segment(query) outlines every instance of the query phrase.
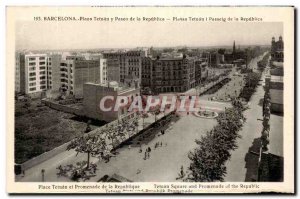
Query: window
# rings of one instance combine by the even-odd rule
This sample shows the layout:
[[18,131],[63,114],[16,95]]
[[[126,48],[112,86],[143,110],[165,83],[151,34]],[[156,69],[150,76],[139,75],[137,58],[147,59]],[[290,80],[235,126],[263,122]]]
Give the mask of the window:
[[35,81],[34,83],[29,83],[29,86],[35,86],[36,85]]
[[44,70],[46,68],[44,67],[40,67],[40,70]]
[[29,66],[35,66],[37,64],[34,62],[29,62]]
[[35,72],[31,72],[30,74],[29,72],[29,76],[35,76],[37,74]]
[[39,65],[45,65],[45,62],[39,62]]
[[35,57],[31,57],[30,56],[29,61],[35,61],[37,59]]
[[42,75],[47,73],[45,71],[41,71],[39,74]]
[[39,60],[45,60],[45,57],[39,57]]
[[34,76],[33,78],[29,78],[29,81],[35,81],[36,79]]
[[37,89],[34,87],[29,89],[31,91],[35,91]]
[[31,67],[30,66],[29,71],[35,71],[37,69],[35,67]]

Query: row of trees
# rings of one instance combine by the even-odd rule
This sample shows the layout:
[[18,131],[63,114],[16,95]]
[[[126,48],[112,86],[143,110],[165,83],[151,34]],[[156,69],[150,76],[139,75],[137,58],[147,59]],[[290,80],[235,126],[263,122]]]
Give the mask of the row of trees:
[[270,109],[271,105],[269,92],[267,89],[264,96],[263,107],[263,128],[261,134],[262,150],[263,152],[268,151],[269,138],[270,124],[270,116],[271,112]]
[[[217,118],[218,125],[213,128],[212,130],[207,132],[206,135],[196,140],[198,147],[194,151],[190,152],[188,157],[191,161],[190,167],[189,167],[184,181],[209,182],[219,181],[223,181],[226,171],[225,162],[231,157],[230,151],[237,149],[236,139],[240,137],[238,133],[242,127],[245,119],[242,113],[244,108],[241,102],[237,100],[232,101],[233,107],[225,110],[225,112],[219,114]],[[181,177],[184,175],[180,175]]]
[[236,141],[240,137],[239,133],[246,119],[243,115],[245,108],[241,100],[239,99],[243,98],[248,102],[255,91],[261,76],[261,73],[251,72],[246,75],[246,83],[238,99],[232,100],[232,108],[227,109],[217,117],[218,124],[212,130],[207,132],[206,135],[197,140],[196,139],[197,148],[193,151],[189,153],[189,158],[191,163],[186,173],[184,172],[182,167],[178,179],[185,181],[206,182],[223,181],[226,174],[226,168],[225,164],[228,159],[230,159],[231,155],[230,151],[234,150],[238,147]]
[[91,157],[95,157],[100,159],[109,160],[109,159],[114,148],[116,148],[121,142],[125,140],[133,134],[137,132],[138,124],[138,118],[136,117],[131,120],[123,120],[116,124],[108,125],[95,135],[86,134],[74,139],[70,143],[67,147],[67,150],[75,150],[77,153],[76,157],[79,153],[87,155],[87,160],[78,162],[73,165],[73,164],[62,166],[57,167],[58,171],[57,175],[67,177],[72,180],[77,181],[80,179],[86,180],[95,175],[97,169],[97,165],[91,162]]
[[242,98],[246,100],[247,101],[249,101],[251,97],[255,91],[258,84],[261,78],[261,72],[251,72],[247,74],[245,78],[246,83],[241,92],[239,96],[239,98]]
[[259,70],[263,71],[266,67],[268,63],[270,55],[270,52],[269,52],[265,54],[262,60],[258,61],[257,65],[259,69]]

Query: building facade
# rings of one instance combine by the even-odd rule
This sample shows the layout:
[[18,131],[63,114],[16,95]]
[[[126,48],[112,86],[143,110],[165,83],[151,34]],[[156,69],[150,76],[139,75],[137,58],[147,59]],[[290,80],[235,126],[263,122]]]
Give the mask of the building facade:
[[21,53],[17,52],[15,54],[15,92],[19,93],[21,91],[20,88],[20,70],[21,58],[21,56],[22,58]]
[[275,41],[275,37],[272,37],[271,50],[271,61],[282,62],[284,61],[284,43],[282,39],[282,36],[280,36],[278,41]]
[[108,82],[108,78],[107,63],[107,59],[104,59],[102,54],[93,54],[89,56],[90,58],[90,60],[94,60],[99,61],[100,77],[100,84],[107,84]]
[[208,76],[208,62],[206,58],[198,58],[200,59],[195,59],[195,86],[201,85],[202,81],[204,81]]
[[125,70],[122,68],[125,68],[125,63],[124,59],[123,54],[122,52],[106,52],[102,54],[104,55],[103,56],[107,61],[107,81],[109,82],[111,81],[122,82],[124,82],[120,80],[125,78]]
[[[128,110],[128,106],[120,107],[118,110],[114,111],[115,101],[117,98],[117,96],[124,96],[128,98],[128,100],[132,99],[136,96],[140,96],[140,90],[137,88],[124,88],[117,85],[103,85],[92,83],[85,83],[83,89],[84,94],[83,105],[85,113],[87,117],[108,122],[123,118],[130,117],[131,113]],[[107,96],[112,96],[115,100],[109,100],[111,99],[106,100],[104,104],[105,108],[113,108],[109,111],[105,111],[101,110],[100,105],[101,100]]]
[[205,72],[207,76],[207,63],[206,59],[189,58],[184,55],[180,58],[169,57],[159,58],[161,57],[153,58],[147,57],[142,60],[142,88],[149,87],[153,93],[175,92],[184,92],[200,84],[202,76],[205,77]]
[[28,54],[24,55],[20,55],[20,92],[24,94],[27,94],[32,96],[36,95],[40,95],[41,93],[46,91],[48,87],[47,82],[48,81],[47,64],[48,61],[47,54]]
[[145,50],[130,50],[128,51],[107,52],[103,53],[104,58],[107,60],[108,81],[114,81],[118,82],[127,86],[137,87],[141,84],[142,78],[141,79],[142,64],[142,60],[147,54]]
[[60,82],[61,84],[60,91],[68,95],[73,95],[78,98],[82,98],[83,96],[83,87],[84,83],[90,82],[93,83],[100,83],[100,73],[99,60],[93,60],[73,59],[69,59],[67,60],[62,60],[61,64],[60,65]]
[[26,94],[32,97],[40,97],[45,95],[49,91],[55,91],[59,89],[60,85],[60,69],[61,55],[57,54],[35,54],[31,53],[27,54],[19,53],[16,56],[16,69],[19,68],[18,76],[17,73],[17,69],[16,72],[15,82],[20,82],[15,84],[20,86],[18,91],[16,87],[16,91],[21,93]]
[[269,62],[269,67],[267,68],[266,83],[266,91],[269,92],[270,96],[271,107],[271,112],[282,114],[283,114],[284,110],[283,98],[284,94],[284,62],[283,41],[281,35],[276,43],[274,37],[272,38],[271,47],[271,58]]

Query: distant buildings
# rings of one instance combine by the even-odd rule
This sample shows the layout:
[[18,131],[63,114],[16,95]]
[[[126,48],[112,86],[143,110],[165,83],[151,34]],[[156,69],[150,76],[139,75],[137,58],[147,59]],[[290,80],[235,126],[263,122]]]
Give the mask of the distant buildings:
[[281,35],[276,43],[274,36],[272,39],[271,52],[270,67],[268,74],[266,77],[266,86],[267,92],[268,90],[270,94],[271,110],[272,112],[276,112],[282,114],[283,114],[284,107],[283,102],[283,97],[284,81],[283,83],[284,75],[284,54],[283,49],[284,44]]
[[272,37],[271,50],[271,61],[282,62],[284,61],[284,51],[283,53],[284,47],[284,43],[282,39],[282,36],[280,36],[278,41],[276,42],[274,37]]
[[236,49],[235,40],[233,44],[232,50],[230,50],[223,48],[206,53],[206,57],[208,58],[208,63],[210,67],[220,67],[224,64],[234,64],[238,67],[240,67],[245,64],[247,64],[247,62],[249,58],[247,52],[248,54],[248,49],[240,50],[241,49]]
[[[216,51],[200,52],[199,49],[185,49],[173,50],[172,48],[162,51],[157,57],[147,56],[151,49],[137,49],[113,51],[98,53],[80,52],[76,53],[68,52],[64,52],[53,54],[49,53],[45,54],[27,54],[22,57],[22,54],[16,54],[16,68],[15,91],[26,94],[39,96],[44,95],[48,97],[55,98],[59,95],[72,95],[78,98],[83,98],[83,85],[86,83],[91,83],[103,85],[108,85],[108,83],[114,81],[123,87],[128,87],[139,88],[140,86],[147,87],[156,93],[167,92],[184,92],[200,84],[208,76],[208,67],[221,67],[227,63],[236,63],[244,56],[243,52],[236,49],[234,41],[232,53],[228,53],[225,49],[220,49]],[[183,52],[188,52],[191,56],[183,55]],[[21,82],[25,82],[25,86],[21,86]]]

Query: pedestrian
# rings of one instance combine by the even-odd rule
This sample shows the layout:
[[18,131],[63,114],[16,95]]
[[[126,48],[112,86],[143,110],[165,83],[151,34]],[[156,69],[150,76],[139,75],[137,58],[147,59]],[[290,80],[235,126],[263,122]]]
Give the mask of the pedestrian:
[[162,141],[160,144],[161,148],[162,146]]
[[93,168],[93,173],[96,173],[96,166],[93,165],[92,170]]
[[148,152],[150,153],[151,152],[151,148],[149,146],[148,148]]
[[145,160],[147,159],[147,151],[145,151],[144,161]]

